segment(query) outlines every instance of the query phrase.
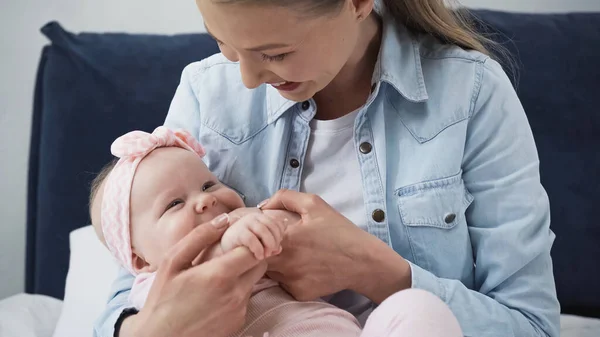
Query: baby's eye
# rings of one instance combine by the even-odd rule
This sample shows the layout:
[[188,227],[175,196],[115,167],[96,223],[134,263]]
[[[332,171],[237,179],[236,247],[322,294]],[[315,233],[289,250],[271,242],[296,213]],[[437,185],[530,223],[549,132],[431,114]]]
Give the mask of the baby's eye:
[[210,181],[206,182],[202,187],[202,190],[203,192],[207,190],[216,185],[216,183],[212,181]]
[[178,205],[183,203],[183,200],[179,199],[177,199],[175,200],[170,203],[169,204],[166,209],[167,210],[168,210]]

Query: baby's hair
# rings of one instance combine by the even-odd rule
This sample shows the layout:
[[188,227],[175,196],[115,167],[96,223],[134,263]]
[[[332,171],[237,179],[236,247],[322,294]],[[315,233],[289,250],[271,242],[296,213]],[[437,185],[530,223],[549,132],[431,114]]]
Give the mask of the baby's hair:
[[[93,180],[91,184],[89,200],[89,212],[92,225],[100,241],[105,244],[104,236],[102,232],[101,224],[99,223],[94,223],[94,216],[92,214],[92,210],[94,202],[103,183],[107,178],[111,172],[114,168],[119,159],[115,158],[105,165],[98,174]],[[98,222],[99,219],[95,219]]]
[[100,187],[104,181],[108,176],[115,166],[119,159],[115,158],[105,165],[91,183],[90,193],[89,200],[90,214],[91,212],[91,207]]

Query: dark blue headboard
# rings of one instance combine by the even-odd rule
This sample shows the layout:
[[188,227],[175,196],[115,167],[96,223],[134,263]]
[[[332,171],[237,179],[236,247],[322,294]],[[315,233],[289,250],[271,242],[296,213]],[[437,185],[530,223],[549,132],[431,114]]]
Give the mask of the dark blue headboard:
[[[29,180],[27,254],[27,291],[62,298],[69,259],[68,236],[70,231],[89,223],[87,201],[90,180],[109,159],[109,145],[114,138],[133,129],[151,130],[162,123],[184,65],[217,52],[216,44],[206,35],[157,36],[113,34],[85,34],[75,35],[65,32],[56,22],[43,27],[43,32],[52,42],[43,52],[38,73],[32,131]],[[552,253],[559,297],[564,312],[600,317],[600,264],[595,260],[600,254],[600,223],[597,210],[600,204],[600,113],[598,105],[600,90],[600,14],[531,15],[478,11],[478,15],[498,32],[492,38],[506,42],[505,46],[517,57],[519,70],[518,92],[529,118],[540,153],[542,181],[550,196],[552,211],[552,227],[557,237]]]
[[150,131],[163,123],[182,71],[186,65],[216,53],[218,49],[213,39],[204,34],[168,36],[111,34],[70,34],[57,23],[49,23],[41,29],[52,43],[44,48],[39,66],[35,95],[29,168],[27,238],[26,292],[63,298],[69,258],[69,232],[89,224],[88,201],[90,182],[105,163],[110,160],[110,145],[117,136],[134,129]]

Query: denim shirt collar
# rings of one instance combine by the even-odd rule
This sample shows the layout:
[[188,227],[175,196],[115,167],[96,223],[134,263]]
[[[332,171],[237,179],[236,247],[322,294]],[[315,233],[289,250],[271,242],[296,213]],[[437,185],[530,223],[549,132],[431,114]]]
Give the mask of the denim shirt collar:
[[428,94],[426,88],[421,65],[420,50],[419,43],[407,28],[398,24],[391,18],[384,16],[382,40],[380,52],[373,76],[373,83],[385,82],[389,84],[399,93],[409,101],[417,102],[421,102],[428,99]]
[[[428,96],[422,72],[419,43],[407,28],[396,23],[395,19],[383,15],[383,30],[381,46],[373,77],[373,83],[386,82],[399,93],[408,100],[414,102],[421,102],[427,100]],[[297,103],[284,98],[275,88],[266,84],[268,121],[270,123],[274,121],[292,106]]]

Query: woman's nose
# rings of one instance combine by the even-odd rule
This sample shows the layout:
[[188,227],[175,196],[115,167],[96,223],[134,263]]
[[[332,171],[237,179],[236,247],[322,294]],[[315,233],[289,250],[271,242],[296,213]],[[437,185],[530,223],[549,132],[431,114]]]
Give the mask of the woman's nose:
[[217,205],[217,199],[213,196],[209,194],[204,194],[204,193],[200,196],[199,196],[196,202],[195,209],[196,207],[196,212],[200,214],[205,212],[209,209]]
[[253,89],[263,84],[264,80],[263,76],[265,69],[257,62],[253,62],[246,60],[240,60],[240,68],[243,84],[249,89]]

